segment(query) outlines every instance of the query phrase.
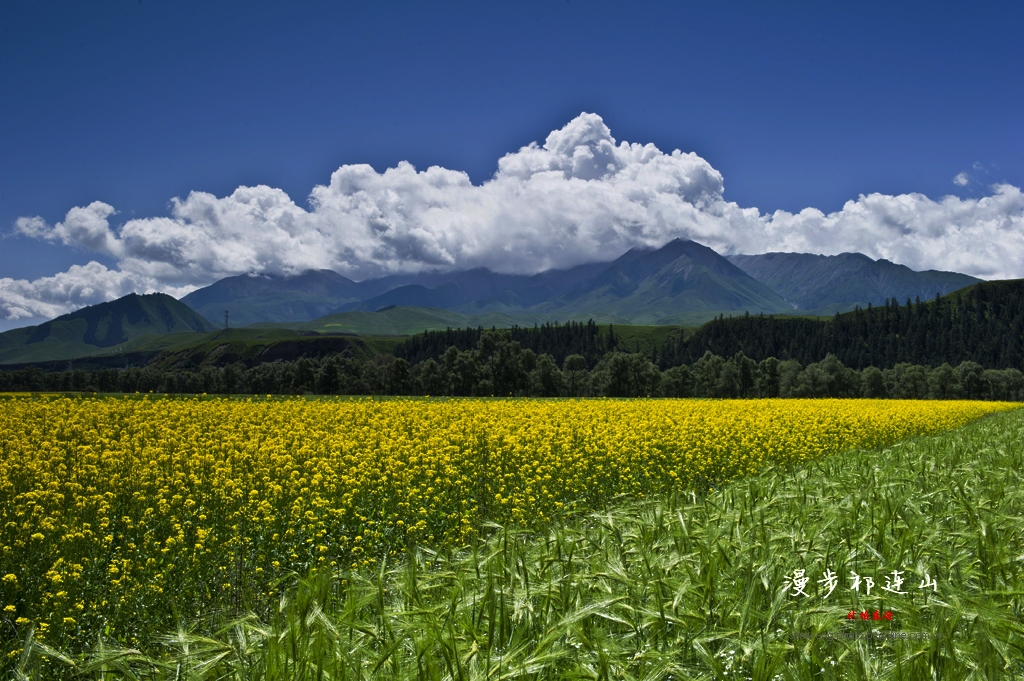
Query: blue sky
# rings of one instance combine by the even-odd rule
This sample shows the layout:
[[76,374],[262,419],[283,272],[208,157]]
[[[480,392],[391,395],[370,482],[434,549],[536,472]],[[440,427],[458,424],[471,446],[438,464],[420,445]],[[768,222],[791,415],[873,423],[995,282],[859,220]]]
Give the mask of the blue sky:
[[[405,160],[421,171],[435,165],[465,173],[477,187],[495,178],[499,159],[564,127],[585,111],[599,116],[615,140],[695,153],[721,176],[717,199],[763,216],[813,207],[830,216],[861,195],[923,194],[938,206],[947,194],[969,203],[1000,198],[969,220],[1021,219],[1016,189],[1024,185],[1024,40],[1024,6],[1019,3],[696,3],[554,2],[400,3],[130,2],[78,3],[5,1],[0,7],[0,193],[0,279],[27,282],[8,296],[58,300],[61,293],[28,285],[93,261],[114,272],[132,271],[135,278],[103,291],[70,296],[68,306],[140,287],[182,291],[232,271],[158,254],[145,266],[161,223],[149,222],[147,242],[133,250],[121,229],[130,221],[172,218],[192,229],[203,207],[175,216],[171,200],[197,190],[222,199],[241,186],[277,187],[306,212],[310,192],[341,166],[367,163],[379,174]],[[445,240],[399,248],[371,264],[364,248],[341,246],[332,268],[356,277],[401,268],[405,257],[426,266],[494,263]],[[1024,275],[1020,253],[986,273],[984,252],[971,262],[943,256],[930,241],[916,260],[906,244],[874,252],[919,267],[950,267],[986,276]],[[830,250],[829,234],[859,228],[848,213],[828,229],[797,241],[776,238],[780,229],[809,230],[805,221],[776,220],[763,247]],[[103,247],[74,235],[69,211],[97,202],[112,208],[89,213],[130,246]],[[704,238],[722,250],[745,250],[742,230],[732,239],[678,226],[643,236],[644,244],[680,233]],[[306,261],[273,264],[258,254],[236,266],[289,270]],[[872,225],[861,239],[835,239],[835,248],[871,243]],[[618,238],[593,242],[610,250],[630,244]],[[480,215],[460,204],[457,220]],[[18,218],[37,220],[19,229]]]

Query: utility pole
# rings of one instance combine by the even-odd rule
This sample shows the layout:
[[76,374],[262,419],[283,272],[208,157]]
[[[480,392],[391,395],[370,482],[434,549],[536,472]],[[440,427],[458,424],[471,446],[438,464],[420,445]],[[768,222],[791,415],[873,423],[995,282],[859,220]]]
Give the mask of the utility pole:
[[229,311],[225,309],[224,314],[224,328],[226,331],[229,327]]

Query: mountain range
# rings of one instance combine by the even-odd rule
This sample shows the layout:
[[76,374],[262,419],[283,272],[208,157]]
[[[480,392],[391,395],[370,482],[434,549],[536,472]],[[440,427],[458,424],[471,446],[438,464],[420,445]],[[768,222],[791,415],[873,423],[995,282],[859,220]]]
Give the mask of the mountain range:
[[893,299],[931,299],[980,281],[964,274],[937,271],[915,272],[908,267],[854,253],[831,256],[784,253],[724,256],[694,241],[677,239],[658,249],[632,249],[615,260],[529,275],[499,274],[486,269],[395,275],[357,283],[331,270],[312,270],[290,277],[251,274],[228,277],[177,300],[164,295],[132,296],[77,311],[38,326],[0,333],[0,364],[100,354],[115,346],[141,347],[147,339],[164,334],[210,332],[227,311],[230,325],[289,329],[306,333],[405,334],[432,328],[485,325],[490,326],[532,325],[543,322],[593,319],[599,323],[696,326],[720,315],[751,314],[828,315]]
[[908,267],[854,253],[831,256],[784,253],[723,256],[695,242],[677,239],[658,249],[633,249],[611,262],[586,264],[565,270],[551,270],[530,276],[502,274],[483,269],[391,276],[357,283],[329,270],[310,271],[291,277],[244,275],[226,278],[184,297],[182,301],[209,319],[219,319],[227,309],[235,324],[308,322],[323,316],[351,312],[373,312],[395,306],[441,309],[468,315],[497,312],[526,320],[600,318],[635,324],[698,324],[720,314],[743,312],[829,314],[894,299],[932,298],[980,281],[965,274],[935,271],[915,272]]

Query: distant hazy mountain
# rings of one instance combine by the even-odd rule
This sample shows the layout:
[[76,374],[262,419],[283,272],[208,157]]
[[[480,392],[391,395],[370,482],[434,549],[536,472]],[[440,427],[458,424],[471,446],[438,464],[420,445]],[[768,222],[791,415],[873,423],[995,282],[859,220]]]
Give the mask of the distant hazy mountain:
[[186,305],[167,295],[158,293],[146,295],[131,294],[117,300],[83,308],[37,326],[20,328],[0,334],[0,363],[26,362],[47,359],[70,359],[110,350],[144,336],[153,336],[184,332],[202,332],[215,330],[213,325]]
[[[594,263],[563,270],[552,270],[531,276],[499,274],[483,268],[451,273],[434,273],[408,276],[408,282],[367,299],[340,307],[336,312],[359,311],[373,311],[392,306],[430,307],[446,309],[453,309],[472,304],[468,312],[496,309],[523,310],[558,297],[575,285],[607,267],[609,263]],[[376,282],[398,283],[398,278],[390,277]]]
[[225,278],[185,296],[181,301],[208,319],[223,320],[224,310],[230,310],[229,323],[233,326],[243,326],[257,322],[312,319],[328,314],[346,303],[362,299],[360,285],[335,272],[328,270],[311,270],[296,276],[288,277],[265,275],[242,275]]
[[367,300],[352,302],[331,312],[336,313],[362,311],[374,312],[379,310],[397,307],[416,307],[450,309],[457,307],[467,302],[467,298],[461,287],[451,282],[447,282],[435,288],[428,288],[419,284],[409,284],[395,288],[380,295]]
[[883,259],[874,260],[860,253],[846,253],[834,256],[791,253],[768,253],[757,255],[729,255],[728,260],[802,310],[829,308],[832,312],[852,309],[854,305],[881,304],[888,298],[894,298],[903,303],[907,298],[928,300],[975,283],[981,280],[963,274],[931,270],[918,272]]
[[[225,278],[185,296],[181,301],[210,319],[221,320],[226,309],[232,326],[242,326],[262,322],[310,321],[328,314],[351,311],[373,311],[392,306],[410,306],[448,309],[507,291],[528,291],[532,288],[544,289],[545,275],[527,276],[495,274],[484,268],[460,272],[396,275],[360,282],[355,282],[331,270],[312,270],[291,277],[247,274]],[[571,271],[559,273],[558,279],[573,281]]]

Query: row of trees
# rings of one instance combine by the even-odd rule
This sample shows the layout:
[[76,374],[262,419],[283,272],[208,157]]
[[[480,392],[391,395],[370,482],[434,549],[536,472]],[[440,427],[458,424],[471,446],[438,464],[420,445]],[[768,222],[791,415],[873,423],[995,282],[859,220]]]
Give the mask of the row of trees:
[[[518,342],[523,349],[527,349],[538,355],[549,354],[560,366],[569,355],[579,355],[584,357],[588,367],[592,367],[609,352],[623,349],[612,325],[603,329],[591,320],[585,323],[570,321],[563,324],[547,323],[532,327],[514,327],[508,331],[512,340]],[[452,347],[462,351],[476,348],[486,330],[481,327],[473,328],[428,331],[414,335],[401,343],[394,351],[395,356],[403,358],[413,364],[417,364],[429,358],[437,360]]]
[[505,396],[598,396],[621,397],[648,396],[737,398],[756,397],[842,397],[1024,400],[1024,376],[1016,369],[992,370],[970,361],[933,367],[904,363],[883,370],[870,366],[859,371],[844,365],[834,354],[805,366],[796,360],[770,357],[757,361],[740,352],[726,358],[708,351],[694,362],[661,370],[647,355],[608,351],[590,368],[583,354],[567,354],[560,363],[552,355],[523,348],[510,331],[481,331],[474,347],[465,350],[451,345],[436,361],[432,356],[414,364],[402,357],[379,355],[366,363],[340,354],[321,360],[302,358],[296,361],[261,364],[250,368],[240,363],[197,370],[162,370],[153,368],[46,373],[34,368],[0,373],[0,391],[150,392],[165,393]]

